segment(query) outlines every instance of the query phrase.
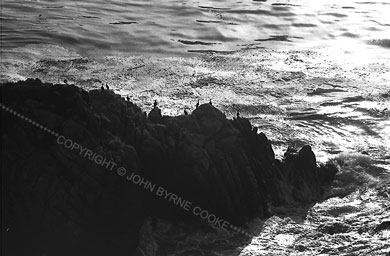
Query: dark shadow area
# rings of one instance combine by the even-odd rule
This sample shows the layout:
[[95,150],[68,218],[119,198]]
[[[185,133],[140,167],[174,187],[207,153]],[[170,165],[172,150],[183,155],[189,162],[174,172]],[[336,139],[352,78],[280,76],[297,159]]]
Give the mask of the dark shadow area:
[[[127,255],[144,250],[154,241],[148,239],[147,217],[185,223],[174,228],[182,229],[182,238],[186,236],[186,229],[198,226],[200,231],[212,227],[237,235],[237,244],[229,246],[221,241],[221,247],[228,246],[237,248],[250,242],[250,236],[242,226],[255,217],[266,218],[271,216],[269,205],[283,206],[293,203],[310,203],[320,199],[323,194],[323,185],[329,184],[338,170],[333,165],[318,166],[311,146],[305,145],[300,150],[288,148],[283,161],[277,160],[267,136],[251,125],[248,119],[240,117],[230,120],[210,102],[196,107],[190,114],[175,116],[162,116],[156,100],[149,115],[134,104],[111,91],[108,85],[88,92],[74,85],[66,84],[46,84],[36,79],[1,85],[2,131],[2,213],[3,255]],[[160,244],[169,237],[162,232]],[[208,225],[198,225],[199,219],[203,219]]]

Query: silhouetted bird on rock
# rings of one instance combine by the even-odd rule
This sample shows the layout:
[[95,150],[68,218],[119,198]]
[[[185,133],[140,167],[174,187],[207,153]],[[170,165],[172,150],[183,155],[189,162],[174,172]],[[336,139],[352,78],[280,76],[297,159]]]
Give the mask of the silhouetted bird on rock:
[[198,108],[200,103],[199,100],[199,98],[196,104],[196,108]]
[[106,86],[105,84],[107,90],[111,90],[110,89],[107,83],[106,82]]
[[157,108],[158,102],[157,104],[157,100],[154,100],[154,105],[153,103],[154,108]]
[[212,104],[212,102],[210,98],[209,103],[211,106]]
[[188,113],[186,109],[184,111],[185,116],[186,115],[188,115]]
[[240,115],[239,111],[237,111],[236,116],[238,118],[240,118]]
[[103,92],[105,90],[102,84],[101,89]]
[[126,99],[128,101],[130,101],[130,98],[127,94]]

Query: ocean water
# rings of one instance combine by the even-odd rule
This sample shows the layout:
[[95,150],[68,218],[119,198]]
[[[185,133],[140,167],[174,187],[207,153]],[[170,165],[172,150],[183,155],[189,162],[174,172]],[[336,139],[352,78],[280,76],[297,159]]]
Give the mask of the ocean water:
[[333,45],[349,47],[353,44],[371,44],[386,48],[390,48],[390,22],[388,13],[390,13],[390,3],[383,0],[366,1],[362,0],[319,0],[315,1],[305,0],[244,0],[240,1],[220,0],[211,1],[203,0],[197,1],[167,0],[163,1],[153,0],[127,0],[93,1],[25,0],[17,1],[3,0],[1,9],[2,37],[2,48],[6,51],[11,48],[34,44],[45,43],[59,45],[83,55],[129,55],[140,54],[187,55],[191,52],[206,51],[232,51],[245,48],[267,47],[303,49]]
[[338,0],[220,1],[143,1],[139,0],[125,1],[15,1],[3,0],[1,4],[1,81],[15,81],[34,76],[48,82],[62,83],[66,80],[88,90],[107,84],[117,93],[126,96],[146,110],[151,109],[155,98],[165,114],[183,114],[184,109],[193,110],[198,99],[203,103],[211,101],[229,117],[235,116],[237,111],[264,132],[271,141],[277,156],[281,158],[287,146],[311,145],[319,162],[331,161],[339,165],[340,171],[327,191],[323,201],[311,206],[295,205],[271,209],[276,215],[267,220],[254,220],[244,228],[257,235],[249,238],[211,228],[207,230],[161,220],[152,223],[147,234],[154,248],[145,249],[146,255],[383,255],[390,250],[390,230],[374,230],[381,222],[390,220],[390,3],[386,1]]

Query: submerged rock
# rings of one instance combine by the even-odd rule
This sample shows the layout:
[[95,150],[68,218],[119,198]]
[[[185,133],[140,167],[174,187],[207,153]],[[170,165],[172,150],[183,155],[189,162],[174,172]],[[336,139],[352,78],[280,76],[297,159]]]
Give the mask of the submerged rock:
[[318,229],[320,232],[329,234],[331,235],[340,233],[344,233],[348,232],[351,228],[351,226],[346,223],[336,221],[336,222],[325,223],[319,226]]
[[3,126],[3,188],[5,199],[3,231],[9,226],[12,231],[4,233],[9,253],[70,255],[103,255],[109,253],[120,255],[135,251],[138,243],[138,233],[146,215],[178,219],[199,218],[177,206],[177,196],[234,224],[239,225],[256,216],[269,217],[269,204],[281,205],[292,201],[311,202],[320,199],[322,195],[322,186],[331,180],[337,170],[330,166],[317,166],[315,155],[308,145],[298,151],[288,152],[283,162],[276,159],[270,142],[265,134],[257,132],[246,118],[227,119],[223,113],[210,104],[202,104],[192,114],[174,117],[162,116],[160,109],[156,106],[147,117],[139,107],[110,91],[94,90],[87,92],[73,85],[61,85],[43,84],[40,80],[29,80],[13,84],[6,84],[1,87],[1,103],[53,131],[83,146],[113,162],[141,176],[153,184],[163,187],[170,197],[158,196],[114,173],[116,169],[107,170],[105,166],[76,151],[59,144],[56,138],[40,127],[34,126],[10,113],[2,111]]
[[390,221],[384,221],[380,223],[375,229],[376,233],[377,232],[387,229],[390,229]]

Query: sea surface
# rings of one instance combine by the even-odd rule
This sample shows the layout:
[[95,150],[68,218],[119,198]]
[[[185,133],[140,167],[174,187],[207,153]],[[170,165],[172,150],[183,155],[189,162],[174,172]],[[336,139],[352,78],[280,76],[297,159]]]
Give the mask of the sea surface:
[[340,0],[270,0],[244,0],[240,1],[220,0],[211,1],[203,0],[198,1],[166,0],[103,0],[62,1],[56,0],[23,0],[17,1],[3,0],[1,5],[2,47],[4,51],[17,47],[43,43],[59,45],[85,56],[118,54],[122,56],[145,54],[178,55],[187,56],[191,52],[214,51],[233,51],[239,49],[262,47],[280,48],[281,46],[296,50],[333,45],[350,47],[359,44],[378,45],[385,48],[390,48],[390,1]]
[[193,111],[198,98],[202,104],[211,101],[231,119],[237,112],[248,119],[269,137],[278,157],[282,158],[287,146],[299,147],[310,143],[320,163],[330,161],[338,165],[340,170],[321,202],[310,206],[297,204],[280,208],[271,208],[275,215],[267,220],[255,219],[243,227],[255,235],[249,238],[211,228],[207,229],[159,220],[150,222],[144,237],[148,237],[150,246],[144,249],[145,255],[381,255],[390,252],[390,230],[377,228],[382,223],[390,220],[390,1],[321,0],[193,1],[122,0],[42,1],[19,1],[1,0],[1,82],[22,80],[32,76],[53,83],[73,83],[88,90],[107,84],[117,93],[126,96],[146,110],[150,110],[156,98],[164,114],[183,114],[184,110]]

